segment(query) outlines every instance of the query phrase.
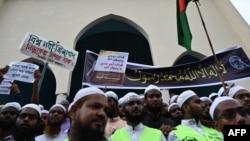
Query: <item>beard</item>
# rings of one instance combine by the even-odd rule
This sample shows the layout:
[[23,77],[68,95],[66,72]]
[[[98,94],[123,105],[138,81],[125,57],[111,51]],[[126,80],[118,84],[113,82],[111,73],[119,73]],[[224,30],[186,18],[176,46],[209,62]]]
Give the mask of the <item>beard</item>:
[[23,128],[17,125],[15,125],[14,128],[14,134],[15,138],[21,139],[26,138],[34,138],[37,132],[37,127],[30,127],[30,126],[26,128]]
[[133,115],[126,111],[125,110],[125,114],[126,120],[132,123],[139,124],[141,121],[142,123],[143,117],[144,117],[142,113],[138,115]]
[[44,129],[44,134],[48,135],[46,136],[51,136],[51,137],[59,133],[61,129],[60,130],[61,124],[63,122],[51,122],[49,119],[47,123],[47,124]]
[[182,117],[178,116],[179,117],[176,117],[173,119],[176,125],[182,124],[181,123],[182,118],[183,120],[183,115]]
[[77,118],[75,122],[74,124],[73,122],[72,128],[71,126],[70,133],[74,134],[73,135],[72,139],[73,137],[76,140],[95,141],[100,141],[105,139],[104,134],[104,130],[100,130],[94,129],[88,126],[89,127],[82,127],[82,126],[79,119]]
[[149,106],[147,107],[148,111],[150,111],[152,113],[160,113],[161,111],[161,107],[155,106],[157,107],[153,107]]
[[0,123],[0,128],[7,130],[12,128],[15,124],[15,121],[9,120],[2,120],[1,118]]
[[114,117],[114,113],[113,109],[109,109],[107,112],[107,117],[109,118],[113,118]]
[[202,112],[194,110],[196,108],[192,108],[191,106],[190,111],[190,113],[194,113],[193,114],[194,119],[199,120],[197,119],[202,119],[204,116]]
[[60,127],[63,122],[64,121],[51,121],[49,118],[47,121],[48,126],[49,125],[55,127]]

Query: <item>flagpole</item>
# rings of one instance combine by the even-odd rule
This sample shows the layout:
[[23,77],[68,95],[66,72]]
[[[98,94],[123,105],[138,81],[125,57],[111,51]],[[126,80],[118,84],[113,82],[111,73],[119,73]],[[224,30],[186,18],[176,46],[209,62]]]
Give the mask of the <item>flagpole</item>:
[[206,34],[211,50],[214,58],[215,64],[217,68],[217,70],[216,68],[218,74],[223,86],[225,94],[228,95],[228,91],[225,84],[222,69],[220,69],[220,64],[216,56],[213,46],[208,33],[206,26],[201,13],[197,2],[200,0],[193,0],[195,3],[199,13],[200,19],[201,17],[202,24]]

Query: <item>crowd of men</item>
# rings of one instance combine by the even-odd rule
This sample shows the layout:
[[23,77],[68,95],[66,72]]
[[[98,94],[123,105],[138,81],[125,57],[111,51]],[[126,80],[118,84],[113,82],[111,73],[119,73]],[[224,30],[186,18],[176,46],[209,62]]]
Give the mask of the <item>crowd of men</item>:
[[[96,87],[88,87],[80,89],[76,94],[72,102],[65,100],[55,104],[47,110],[38,102],[37,97],[37,85],[40,78],[40,72],[36,72],[31,102],[22,106],[17,102],[8,102],[1,108],[0,115],[0,141],[180,141],[185,140],[200,141],[204,140],[211,141],[223,141],[224,137],[224,125],[241,125],[250,124],[250,94],[248,90],[241,86],[237,85],[227,89],[227,94],[223,86],[217,93],[212,93],[206,97],[199,97],[193,90],[187,90],[177,95],[172,96],[169,102],[163,102],[161,89],[154,85],[148,85],[143,94],[138,94],[132,91],[119,98],[117,94],[113,91],[105,91]],[[11,89],[18,93],[18,86],[13,83]],[[0,83],[3,79],[4,69],[0,69]]]

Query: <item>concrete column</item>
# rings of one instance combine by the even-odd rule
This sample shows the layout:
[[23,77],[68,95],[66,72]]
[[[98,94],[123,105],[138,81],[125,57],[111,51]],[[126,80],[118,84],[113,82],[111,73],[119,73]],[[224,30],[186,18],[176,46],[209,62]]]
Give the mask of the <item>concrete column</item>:
[[169,103],[170,97],[169,92],[166,88],[165,90],[162,90],[162,94],[163,102]]
[[58,103],[65,99],[67,99],[68,96],[67,93],[59,93],[55,95],[57,96],[56,99],[56,103]]

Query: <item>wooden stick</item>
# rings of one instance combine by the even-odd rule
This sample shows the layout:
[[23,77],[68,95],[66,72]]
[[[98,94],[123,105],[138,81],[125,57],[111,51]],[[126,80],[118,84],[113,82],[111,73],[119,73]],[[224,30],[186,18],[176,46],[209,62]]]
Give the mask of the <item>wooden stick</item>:
[[211,50],[212,51],[215,63],[215,64],[217,68],[216,70],[218,74],[224,88],[224,91],[227,96],[228,96],[228,91],[225,84],[223,75],[223,71],[224,70],[220,69],[220,65],[221,65],[218,60],[214,51],[214,49],[208,33],[206,27],[206,26],[201,13],[197,2],[199,1],[197,0],[193,0],[195,3],[199,13],[200,19],[201,17],[202,24],[206,34]]

